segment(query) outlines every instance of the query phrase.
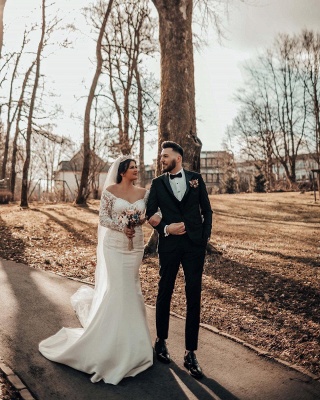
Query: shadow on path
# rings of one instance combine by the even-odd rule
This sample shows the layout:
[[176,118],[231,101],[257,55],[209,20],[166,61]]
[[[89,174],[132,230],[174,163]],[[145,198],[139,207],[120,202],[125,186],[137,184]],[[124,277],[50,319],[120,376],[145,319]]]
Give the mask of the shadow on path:
[[73,228],[72,224],[62,221],[58,218],[52,215],[51,213],[41,210],[38,212],[40,212],[45,215],[52,221],[58,224],[63,227],[66,231],[71,232],[74,237],[75,238],[80,241],[87,245],[96,245],[96,240],[91,239],[90,236],[86,235]]
[[25,247],[23,240],[14,236],[14,230],[18,231],[23,230],[23,224],[14,226],[10,228],[6,225],[5,221],[0,217],[0,257],[10,260],[14,260],[22,263],[27,263],[24,255]]
[[[170,371],[180,386],[185,386],[185,391],[188,395],[188,392],[195,396],[197,399],[206,400],[218,398],[222,400],[238,400],[238,397],[235,396],[225,388],[213,379],[205,376],[199,381],[189,376],[189,373],[185,369],[181,369],[176,363],[171,362],[168,370]],[[190,398],[190,396],[187,397]]]
[[[30,382],[30,377],[41,381],[43,375],[45,371],[44,363],[44,359],[38,351],[38,344],[40,341],[53,333],[51,326],[52,323],[58,328],[62,326],[63,322],[62,310],[57,307],[44,293],[46,288],[40,288],[41,282],[37,280],[38,271],[21,264],[17,264],[8,262],[2,269],[4,282],[2,284],[1,302],[5,309],[3,309],[1,319],[9,312],[5,328],[0,331],[6,338],[10,338],[10,347],[5,350],[4,358],[12,368],[21,378],[26,383]],[[13,304],[9,304],[7,299],[12,299]],[[14,312],[10,311],[10,307],[14,307]]]
[[320,315],[318,311],[320,302],[320,289],[316,289],[307,284],[304,284],[296,280],[292,279],[260,269],[245,265],[218,255],[209,258],[205,266],[204,274],[212,277],[216,280],[236,288],[244,293],[244,295],[249,294],[254,297],[259,301],[266,303],[266,295],[271,303],[280,310],[291,311],[296,314],[301,314],[303,317],[308,318],[317,323],[320,323]]

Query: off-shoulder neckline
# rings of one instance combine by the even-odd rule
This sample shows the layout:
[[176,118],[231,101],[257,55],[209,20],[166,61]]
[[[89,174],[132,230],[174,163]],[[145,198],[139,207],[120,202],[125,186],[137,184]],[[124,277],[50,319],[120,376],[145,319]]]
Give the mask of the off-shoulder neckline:
[[135,201],[136,202],[131,202],[127,200],[120,197],[115,196],[114,194],[109,191],[110,190],[105,189],[105,193],[106,192],[116,199],[119,199],[124,201],[131,205],[133,205],[137,203],[137,202],[145,199],[147,195],[148,191],[147,189],[144,196],[144,197]]

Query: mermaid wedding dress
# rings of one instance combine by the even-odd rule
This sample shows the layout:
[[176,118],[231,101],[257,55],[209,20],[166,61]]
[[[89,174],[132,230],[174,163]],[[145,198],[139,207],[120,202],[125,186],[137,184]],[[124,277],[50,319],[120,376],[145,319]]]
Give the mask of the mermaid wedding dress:
[[141,225],[135,227],[135,236],[133,240],[133,250],[128,250],[128,238],[123,232],[125,225],[123,216],[134,211],[144,214],[148,192],[144,198],[132,204],[104,190],[101,200],[99,219],[99,239],[97,251],[97,265],[95,279],[95,290],[88,286],[82,286],[70,299],[83,328],[63,328],[54,335],[42,341],[39,345],[39,349],[43,356],[50,360],[64,364],[76,369],[93,375],[90,381],[95,382],[102,380],[106,383],[117,385],[124,377],[132,377],[145,370],[153,364],[153,353],[150,335],[146,319],[146,312],[139,279],[139,269],[143,254],[143,235]]

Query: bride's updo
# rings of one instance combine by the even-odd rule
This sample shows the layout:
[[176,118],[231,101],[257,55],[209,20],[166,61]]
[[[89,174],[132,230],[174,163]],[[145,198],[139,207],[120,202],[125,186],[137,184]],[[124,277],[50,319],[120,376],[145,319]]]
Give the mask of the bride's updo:
[[121,162],[120,162],[117,175],[117,179],[116,182],[119,183],[122,181],[122,175],[120,174],[124,174],[128,169],[131,161],[137,162],[134,159],[130,158],[128,158]]

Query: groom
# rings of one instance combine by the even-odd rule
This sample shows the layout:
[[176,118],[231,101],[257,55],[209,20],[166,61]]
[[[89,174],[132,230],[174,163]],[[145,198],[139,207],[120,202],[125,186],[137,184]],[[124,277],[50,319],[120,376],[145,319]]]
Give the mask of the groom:
[[[160,161],[163,174],[152,181],[146,213],[149,218],[149,223],[159,232],[158,254],[159,252],[160,276],[158,294],[156,304],[156,318],[157,338],[155,344],[155,351],[158,360],[164,363],[170,363],[171,359],[165,342],[168,337],[170,306],[171,298],[174,288],[177,273],[181,263],[184,272],[187,307],[185,331],[185,346],[184,365],[192,376],[196,378],[201,378],[203,373],[194,352],[197,348],[200,318],[201,296],[201,285],[206,246],[211,234],[212,220],[212,212],[205,184],[200,174],[183,169],[182,165],[183,155],[183,148],[178,144],[171,141],[163,141]],[[162,217],[154,215],[160,210]]]

